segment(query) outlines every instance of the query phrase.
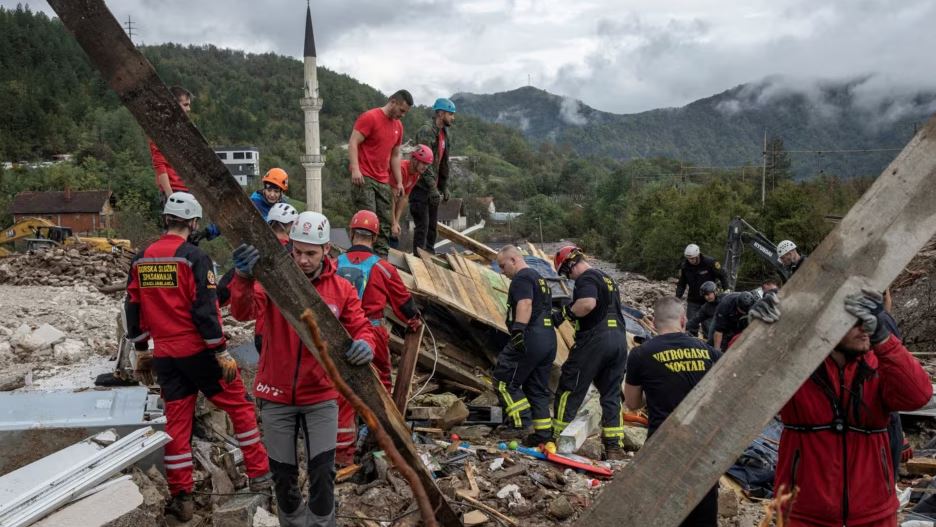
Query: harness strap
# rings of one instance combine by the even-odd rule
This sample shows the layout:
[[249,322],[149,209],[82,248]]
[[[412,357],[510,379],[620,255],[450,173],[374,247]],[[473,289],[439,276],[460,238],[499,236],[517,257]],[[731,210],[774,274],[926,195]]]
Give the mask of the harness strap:
[[858,427],[849,425],[847,426],[842,422],[835,422],[825,425],[808,425],[784,424],[784,428],[790,430],[798,432],[810,432],[832,431],[836,433],[842,433],[846,431],[852,431],[869,435],[888,432],[886,428],[876,429],[871,429],[863,427]]

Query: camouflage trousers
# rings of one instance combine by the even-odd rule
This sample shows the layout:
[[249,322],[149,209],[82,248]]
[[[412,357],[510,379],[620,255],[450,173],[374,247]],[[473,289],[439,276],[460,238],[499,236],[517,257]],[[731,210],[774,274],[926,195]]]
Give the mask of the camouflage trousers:
[[391,188],[389,184],[380,183],[373,179],[365,176],[363,186],[352,186],[352,199],[356,210],[370,210],[377,215],[380,225],[380,230],[374,246],[375,253],[385,258],[388,253],[393,218],[392,213],[392,199]]

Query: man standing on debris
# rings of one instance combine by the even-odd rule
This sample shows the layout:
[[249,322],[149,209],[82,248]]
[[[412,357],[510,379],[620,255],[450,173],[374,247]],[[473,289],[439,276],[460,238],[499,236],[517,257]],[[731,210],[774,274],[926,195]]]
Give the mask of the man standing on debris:
[[[512,439],[526,435],[524,442],[527,446],[536,446],[551,439],[550,399],[551,393],[548,386],[549,378],[557,347],[556,334],[552,324],[551,313],[552,305],[550,288],[538,272],[528,266],[519,250],[514,245],[507,245],[498,252],[496,259],[502,273],[511,280],[508,293],[506,325],[510,333],[510,339],[499,354],[492,374],[507,424],[501,438]],[[532,424],[533,432],[527,436],[527,429]]]
[[375,244],[376,253],[383,257],[387,256],[393,218],[394,200],[403,195],[400,152],[404,130],[400,120],[409,110],[413,104],[413,98],[407,90],[399,90],[391,96],[383,107],[375,108],[360,115],[356,121],[348,143],[349,163],[352,186],[352,198],[356,208],[372,211],[377,215],[382,229]]
[[[164,200],[174,192],[188,192],[187,187],[153,141],[148,138],[148,143],[151,155],[152,163],[156,176],[156,184],[161,194],[161,198]],[[180,107],[187,116],[190,113],[193,96],[188,90],[180,86],[171,86],[170,91],[176,99]]]
[[787,270],[790,276],[791,276],[805,263],[806,257],[798,252],[797,247],[794,242],[787,240],[783,240],[778,244],[777,249],[778,256],[782,264]]
[[286,203],[285,193],[288,189],[288,176],[285,170],[278,168],[271,168],[264,176],[261,181],[263,187],[251,194],[250,199],[266,221],[273,206],[278,203]]
[[747,314],[758,299],[753,293],[745,291],[743,292],[731,293],[727,295],[720,301],[715,313],[715,318],[712,325],[713,333],[713,346],[722,351],[726,350],[733,337],[742,332],[748,325]]
[[886,427],[890,412],[915,410],[926,404],[932,396],[932,386],[928,376],[919,363],[890,331],[882,317],[882,296],[876,292],[864,290],[845,296],[844,309],[858,319],[824,361],[784,406],[780,414],[785,427],[781,437],[774,487],[799,488],[799,492],[788,513],[791,527],[824,526],[886,527],[896,525],[896,513],[899,505],[895,492],[895,479],[890,460]]
[[707,281],[700,286],[700,291],[705,302],[696,312],[695,316],[689,321],[686,328],[689,335],[693,336],[697,336],[701,327],[703,339],[707,342],[711,342],[713,336],[713,332],[711,328],[711,322],[714,318],[721,298],[717,293],[717,287],[715,283],[711,281]]
[[[642,344],[629,354],[624,392],[625,402],[628,408],[635,411],[646,405],[648,409],[648,437],[655,432],[721,356],[720,352],[685,333],[687,320],[685,308],[680,300],[672,297],[661,297],[654,305],[654,322],[658,335]],[[718,485],[716,484],[681,524],[686,527],[718,527]]]
[[215,294],[216,284],[210,257],[185,240],[195,230],[202,215],[201,206],[190,193],[177,192],[169,195],[163,211],[166,232],[159,240],[136,254],[129,274],[125,310],[128,337],[138,350],[147,350],[149,337],[155,341],[153,365],[165,404],[166,431],[172,438],[165,448],[164,459],[167,479],[172,499],[167,510],[184,522],[192,518],[194,507],[191,494],[193,490],[191,436],[197,394],[200,390],[207,399],[230,416],[239,446],[243,452],[252,491],[268,490],[272,484],[266,450],[262,446],[253,405],[249,402],[235,361],[227,351],[220,312]]
[[[392,237],[397,238],[401,235],[401,229],[400,220],[404,211],[407,207],[409,203],[409,198],[411,194],[422,175],[433,162],[433,157],[432,150],[427,146],[420,143],[410,155],[410,159],[401,161],[401,173],[403,178],[404,194],[394,202],[393,223],[391,230]],[[414,255],[416,246],[414,244]]]
[[687,315],[690,320],[694,318],[697,311],[706,303],[701,293],[701,285],[707,281],[720,282],[723,289],[728,289],[728,282],[719,262],[712,258],[701,254],[699,246],[695,244],[688,244],[684,251],[685,258],[681,264],[679,280],[676,289],[676,297],[681,299],[688,288],[687,307]]
[[621,384],[625,374],[627,351],[627,340],[618,287],[614,280],[601,271],[590,266],[581,250],[574,246],[565,246],[556,253],[554,261],[558,273],[575,281],[572,303],[563,309],[563,316],[572,321],[576,328],[575,344],[562,368],[554,406],[553,421],[553,433],[556,438],[574,418],[586,394],[590,384],[594,383],[599,392],[602,411],[602,437],[606,459],[623,459],[622,439],[624,434],[621,419]]
[[[392,392],[389,335],[384,322],[384,307],[390,306],[396,317],[407,323],[409,331],[417,331],[422,322],[414,300],[406,288],[395,267],[374,252],[373,245],[379,233],[379,222],[376,214],[367,210],[357,211],[349,224],[352,246],[337,258],[337,274],[351,282],[361,300],[364,313],[372,327],[376,344],[373,363],[381,382],[388,392]],[[336,461],[339,466],[353,465],[356,435],[354,408],[343,398],[339,399],[338,430]]]
[[[261,288],[254,288],[254,269],[261,256],[255,247],[241,244],[233,253],[237,273],[231,284],[231,314],[236,320],[254,319],[260,304],[265,322],[264,349],[258,365],[254,393],[258,400],[263,430],[263,439],[269,453],[281,526],[335,526],[334,488],[338,406],[338,395],[323,369],[276,305]],[[330,225],[325,215],[308,211],[300,214],[290,230],[291,256],[354,340],[344,357],[350,364],[361,366],[371,362],[376,344],[371,326],[365,317],[354,287],[346,280],[335,275],[335,264],[327,256],[330,250]],[[305,441],[309,495],[308,505],[304,505],[299,483],[297,435],[301,428]]]
[[410,199],[410,209],[414,222],[414,236],[413,251],[415,255],[419,246],[433,254],[436,241],[438,208],[441,201],[448,201],[450,195],[448,190],[449,162],[452,141],[450,129],[455,120],[456,105],[448,98],[438,98],[433,105],[433,118],[419,129],[415,137],[416,143],[428,145],[433,155],[434,161],[423,173]]

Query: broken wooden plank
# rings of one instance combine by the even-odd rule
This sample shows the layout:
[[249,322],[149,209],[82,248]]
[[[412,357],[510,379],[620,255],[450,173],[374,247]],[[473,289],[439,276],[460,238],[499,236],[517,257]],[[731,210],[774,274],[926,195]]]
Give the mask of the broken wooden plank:
[[464,235],[442,223],[437,223],[437,232],[440,236],[449,240],[465,248],[470,250],[476,254],[489,262],[493,262],[496,258],[497,251],[484,244]]
[[405,258],[416,284],[416,289],[431,297],[438,297],[439,295],[434,286],[433,281],[425,264],[421,259],[406,253]]
[[728,352],[690,393],[637,454],[633,462],[622,470],[576,524],[590,527],[645,525],[649,517],[656,526],[677,526],[823,360],[856,320],[843,309],[844,296],[864,288],[882,292],[936,232],[936,140],[936,116],[929,120],[780,291],[783,317],[771,326],[755,320]]
[[402,415],[406,415],[406,406],[409,398],[413,375],[415,371],[418,355],[424,331],[425,331],[425,325],[420,325],[418,331],[407,331],[405,336],[401,358],[398,365],[396,381],[393,390],[393,399],[397,408]]
[[[445,377],[457,382],[481,391],[488,391],[492,389],[490,380],[476,374],[456,361],[447,358],[440,352],[437,358],[434,351],[421,348],[418,357],[417,362],[420,367],[431,371],[435,365],[436,376]],[[391,349],[398,353],[402,352],[403,339],[391,334],[390,345]]]
[[[345,350],[351,345],[351,338],[274,235],[226,167],[178,104],[153,67],[135,47],[102,0],[50,0],[50,4],[67,30],[72,34],[105,80],[141,126],[145,134],[153,140],[233,246],[246,242],[255,245],[262,256],[256,271],[257,279],[310,350],[316,349],[308,328],[299,318],[307,307],[316,314],[323,338],[336,350]],[[340,360],[337,367],[346,381],[375,412],[405,461],[416,470],[441,524],[455,526],[461,523],[419,458],[402,417],[370,367],[356,367]]]
[[921,457],[914,457],[906,462],[906,468],[909,473],[915,475],[936,475],[936,459]]

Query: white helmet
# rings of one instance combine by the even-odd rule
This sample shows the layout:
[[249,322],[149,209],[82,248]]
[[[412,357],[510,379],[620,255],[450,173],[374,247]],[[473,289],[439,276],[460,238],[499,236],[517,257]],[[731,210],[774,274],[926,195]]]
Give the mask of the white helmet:
[[794,250],[798,247],[792,241],[788,240],[784,240],[779,243],[777,247],[777,251],[778,257],[781,257],[793,250]]
[[328,219],[323,214],[312,211],[307,211],[298,215],[297,219],[293,224],[289,234],[289,238],[294,241],[317,245],[324,245],[330,241],[330,224]]
[[284,224],[289,224],[295,222],[299,214],[294,207],[287,203],[279,202],[272,206],[267,216],[267,222],[278,222]]
[[700,249],[698,245],[694,244],[690,244],[686,246],[684,253],[685,257],[689,258],[698,257],[700,254]]
[[163,215],[171,215],[186,220],[202,217],[202,207],[191,193],[184,192],[174,192],[168,198],[164,206]]

